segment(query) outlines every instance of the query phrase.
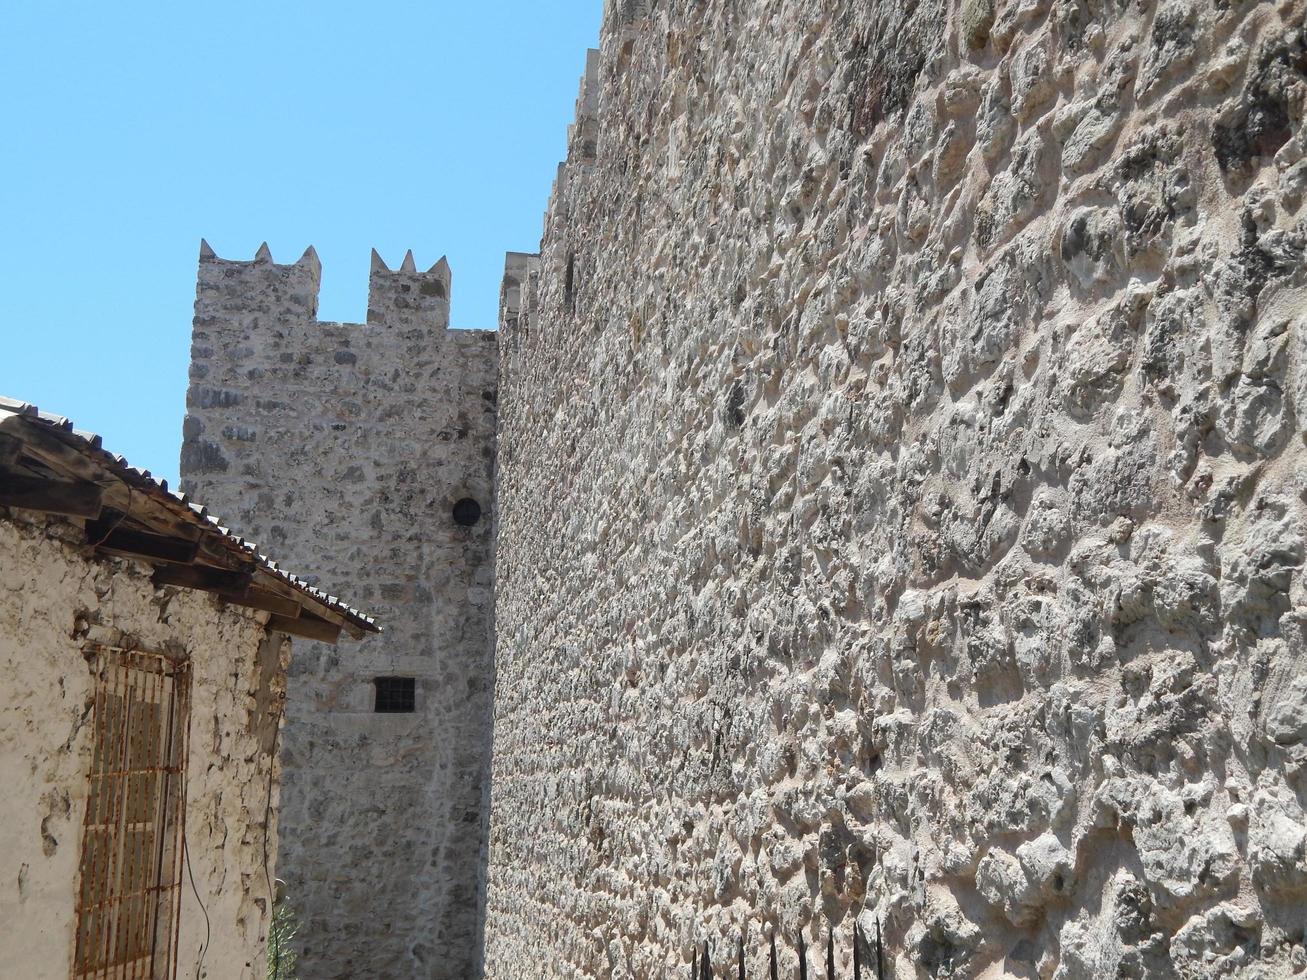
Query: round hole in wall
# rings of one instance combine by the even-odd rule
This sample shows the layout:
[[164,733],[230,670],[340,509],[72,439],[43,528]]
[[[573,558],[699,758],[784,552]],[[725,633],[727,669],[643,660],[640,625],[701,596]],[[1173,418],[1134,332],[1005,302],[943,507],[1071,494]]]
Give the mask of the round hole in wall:
[[452,515],[455,522],[460,526],[471,527],[479,521],[482,515],[482,509],[479,503],[471,498],[462,498],[454,505]]

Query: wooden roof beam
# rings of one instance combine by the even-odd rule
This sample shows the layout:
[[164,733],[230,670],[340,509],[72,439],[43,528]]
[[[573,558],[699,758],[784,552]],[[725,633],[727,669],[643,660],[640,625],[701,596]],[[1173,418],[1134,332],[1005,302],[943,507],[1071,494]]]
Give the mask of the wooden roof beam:
[[19,416],[10,416],[0,420],[11,435],[21,441],[24,453],[56,472],[84,482],[94,483],[102,488],[104,506],[126,513],[130,513],[133,519],[148,526],[152,532],[188,541],[198,541],[201,531],[188,518],[174,513],[142,491],[135,490],[119,478],[107,478],[103,466],[91,460],[84,453],[62,440],[60,432],[42,423]]
[[126,528],[122,519],[103,518],[88,523],[86,529],[87,544],[102,552],[143,559],[149,561],[188,565],[195,561],[198,550],[198,543]]
[[299,618],[304,602],[252,586],[254,576],[248,572],[239,572],[199,565],[162,565],[156,569],[153,578],[156,586],[170,586],[213,593],[229,604],[266,611],[288,618]]
[[102,509],[103,495],[100,487],[89,483],[56,481],[0,468],[0,505],[79,518],[99,519]]
[[216,568],[200,565],[161,565],[155,569],[153,579],[156,586],[168,586],[224,594],[242,594],[251,586],[253,576],[249,573]]
[[273,614],[267,625],[268,630],[303,638],[333,644],[337,644],[341,630],[340,627],[311,615],[303,615],[294,619]]
[[270,612],[281,618],[290,619],[297,619],[301,616],[303,608],[301,603],[261,589],[252,588],[243,593],[221,596],[228,604]]
[[256,573],[256,581],[258,586],[283,597],[296,599],[312,615],[346,631],[353,639],[361,639],[366,633],[346,617],[336,612],[324,603],[288,585],[270,573],[260,572]]
[[22,444],[20,440],[12,436],[0,433],[0,466],[11,466],[17,463],[21,454]]

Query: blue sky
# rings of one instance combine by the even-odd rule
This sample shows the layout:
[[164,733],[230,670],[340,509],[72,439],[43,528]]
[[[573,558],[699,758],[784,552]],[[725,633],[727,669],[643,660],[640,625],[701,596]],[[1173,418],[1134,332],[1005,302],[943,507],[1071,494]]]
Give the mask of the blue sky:
[[170,480],[175,480],[185,393],[196,262],[201,236],[224,258],[250,258],[265,239],[278,262],[294,261],[312,243],[324,264],[320,316],[329,320],[362,321],[371,247],[396,267],[409,247],[423,269],[447,253],[453,271],[452,322],[455,327],[494,327],[504,251],[536,251],[550,184],[563,153],[586,49],[596,44],[603,0],[502,0],[496,4],[338,0],[201,3],[82,0],[0,0],[0,394],[24,398],[104,435],[106,447]]

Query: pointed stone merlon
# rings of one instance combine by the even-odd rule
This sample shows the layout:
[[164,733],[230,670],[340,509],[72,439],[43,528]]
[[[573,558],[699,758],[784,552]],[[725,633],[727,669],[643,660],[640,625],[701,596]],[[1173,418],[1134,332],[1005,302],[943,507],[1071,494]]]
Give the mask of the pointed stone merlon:
[[500,328],[510,330],[516,328],[523,313],[529,310],[531,297],[539,271],[540,259],[539,254],[514,252],[507,252],[500,296]]
[[552,188],[545,214],[543,235],[547,236],[565,210],[570,189],[583,184],[597,158],[600,75],[600,50],[588,49],[585,68],[580,80],[574,112],[574,120],[567,128],[567,159],[559,164],[557,175]]
[[576,115],[578,119],[596,117],[598,110],[599,82],[599,74],[601,53],[599,48],[588,48],[586,55],[586,60],[584,72],[581,78],[576,109]]
[[322,266],[312,245],[293,263],[277,264],[266,242],[261,245],[252,260],[228,260],[219,257],[208,243],[202,240],[200,244],[195,313],[195,325],[197,329],[220,325],[247,329],[268,325],[269,321],[312,319],[317,315]]
[[417,328],[444,330],[448,328],[451,285],[452,276],[447,260],[443,257],[427,271],[419,272],[411,250],[407,252],[398,269],[392,270],[374,249],[370,276],[367,320],[368,324],[382,327]]
[[[247,331],[288,328],[316,321],[322,267],[315,250],[310,246],[295,263],[277,264],[266,242],[260,246],[252,260],[221,259],[204,240],[200,246],[195,317],[195,330],[221,329]],[[394,271],[373,249],[369,282],[367,323],[378,326],[443,330],[448,327],[451,274],[447,260],[443,257],[426,272],[419,272],[412,251],[407,253]]]
[[604,7],[603,22],[606,26],[606,30],[624,29],[629,30],[632,25],[648,17],[649,12],[650,0],[605,0]]
[[568,128],[569,160],[585,163],[593,162],[597,154],[600,53],[598,49],[587,49],[585,70],[580,80],[578,94],[574,110],[574,121]]

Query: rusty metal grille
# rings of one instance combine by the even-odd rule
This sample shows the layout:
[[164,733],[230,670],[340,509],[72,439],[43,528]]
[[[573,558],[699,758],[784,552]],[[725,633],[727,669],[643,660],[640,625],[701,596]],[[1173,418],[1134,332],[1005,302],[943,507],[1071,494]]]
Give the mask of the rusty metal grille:
[[94,712],[94,752],[90,769],[80,874],[74,979],[81,980],[174,980],[176,968],[176,936],[179,924],[190,676],[189,665],[151,654],[95,646],[87,652],[97,679]]

